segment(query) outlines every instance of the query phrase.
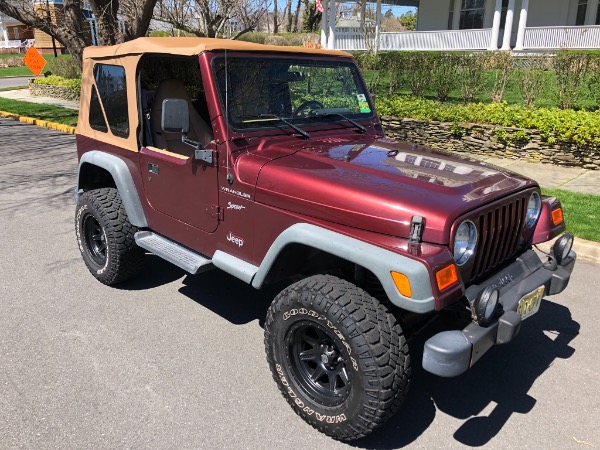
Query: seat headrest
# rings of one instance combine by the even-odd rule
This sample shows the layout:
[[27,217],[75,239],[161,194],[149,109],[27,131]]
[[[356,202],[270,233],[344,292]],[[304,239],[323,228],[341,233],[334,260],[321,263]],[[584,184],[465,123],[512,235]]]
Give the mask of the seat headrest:
[[161,103],[166,98],[176,98],[180,99],[189,100],[189,95],[182,80],[176,79],[165,79],[160,82],[158,86],[155,94],[155,98],[160,99]]

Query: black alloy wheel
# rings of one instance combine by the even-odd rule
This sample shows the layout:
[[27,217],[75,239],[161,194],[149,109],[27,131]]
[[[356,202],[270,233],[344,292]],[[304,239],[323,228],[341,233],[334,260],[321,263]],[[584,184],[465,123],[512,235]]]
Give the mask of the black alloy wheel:
[[311,320],[297,322],[289,329],[286,338],[286,347],[291,369],[294,373],[294,377],[312,399],[320,404],[328,406],[336,406],[343,403],[347,399],[350,392],[352,373],[349,355],[335,334],[320,324]]
[[83,224],[82,225],[85,242],[85,247],[91,258],[98,266],[102,267],[106,264],[107,252],[106,237],[104,231],[96,218],[91,214],[86,214],[82,220]]

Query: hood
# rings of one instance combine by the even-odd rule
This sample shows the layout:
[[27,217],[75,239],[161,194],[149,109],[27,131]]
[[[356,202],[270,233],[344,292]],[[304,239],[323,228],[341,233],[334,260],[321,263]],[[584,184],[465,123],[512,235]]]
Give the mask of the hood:
[[536,184],[532,180],[506,170],[482,162],[441,151],[366,136],[360,138],[346,139],[342,137],[311,139],[293,153],[267,162],[260,171],[256,187],[256,201],[300,214],[354,227],[401,237],[408,237],[412,215],[419,215],[425,218],[424,242],[447,244],[452,223],[461,215],[491,201]]

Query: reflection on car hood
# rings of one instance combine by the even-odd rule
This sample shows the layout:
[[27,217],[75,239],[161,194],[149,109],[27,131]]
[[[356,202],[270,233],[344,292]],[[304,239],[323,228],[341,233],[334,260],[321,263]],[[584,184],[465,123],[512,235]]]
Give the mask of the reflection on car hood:
[[424,241],[443,244],[447,243],[452,222],[464,213],[512,192],[534,185],[533,181],[509,171],[475,160],[440,151],[372,137],[355,137],[351,140],[345,137],[334,137],[309,140],[302,148],[287,156],[272,160],[263,166],[257,181],[256,194],[257,201],[294,212],[355,227],[397,236],[408,237],[412,215],[419,215],[425,218]]

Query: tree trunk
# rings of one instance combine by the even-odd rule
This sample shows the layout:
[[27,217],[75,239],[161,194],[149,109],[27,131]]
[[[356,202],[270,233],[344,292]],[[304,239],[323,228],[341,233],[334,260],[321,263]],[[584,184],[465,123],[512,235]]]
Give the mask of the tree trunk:
[[274,23],[273,28],[273,33],[276,34],[278,33],[278,5],[277,0],[274,0],[273,5],[274,3],[273,20]]
[[291,8],[292,10],[292,0],[288,0],[287,3],[286,7],[287,15],[287,23],[286,30],[288,33],[291,32],[293,18]]
[[296,10],[294,18],[294,25],[293,30],[295,33],[299,32],[298,24],[299,20],[299,16],[301,5],[302,0],[297,0]]

